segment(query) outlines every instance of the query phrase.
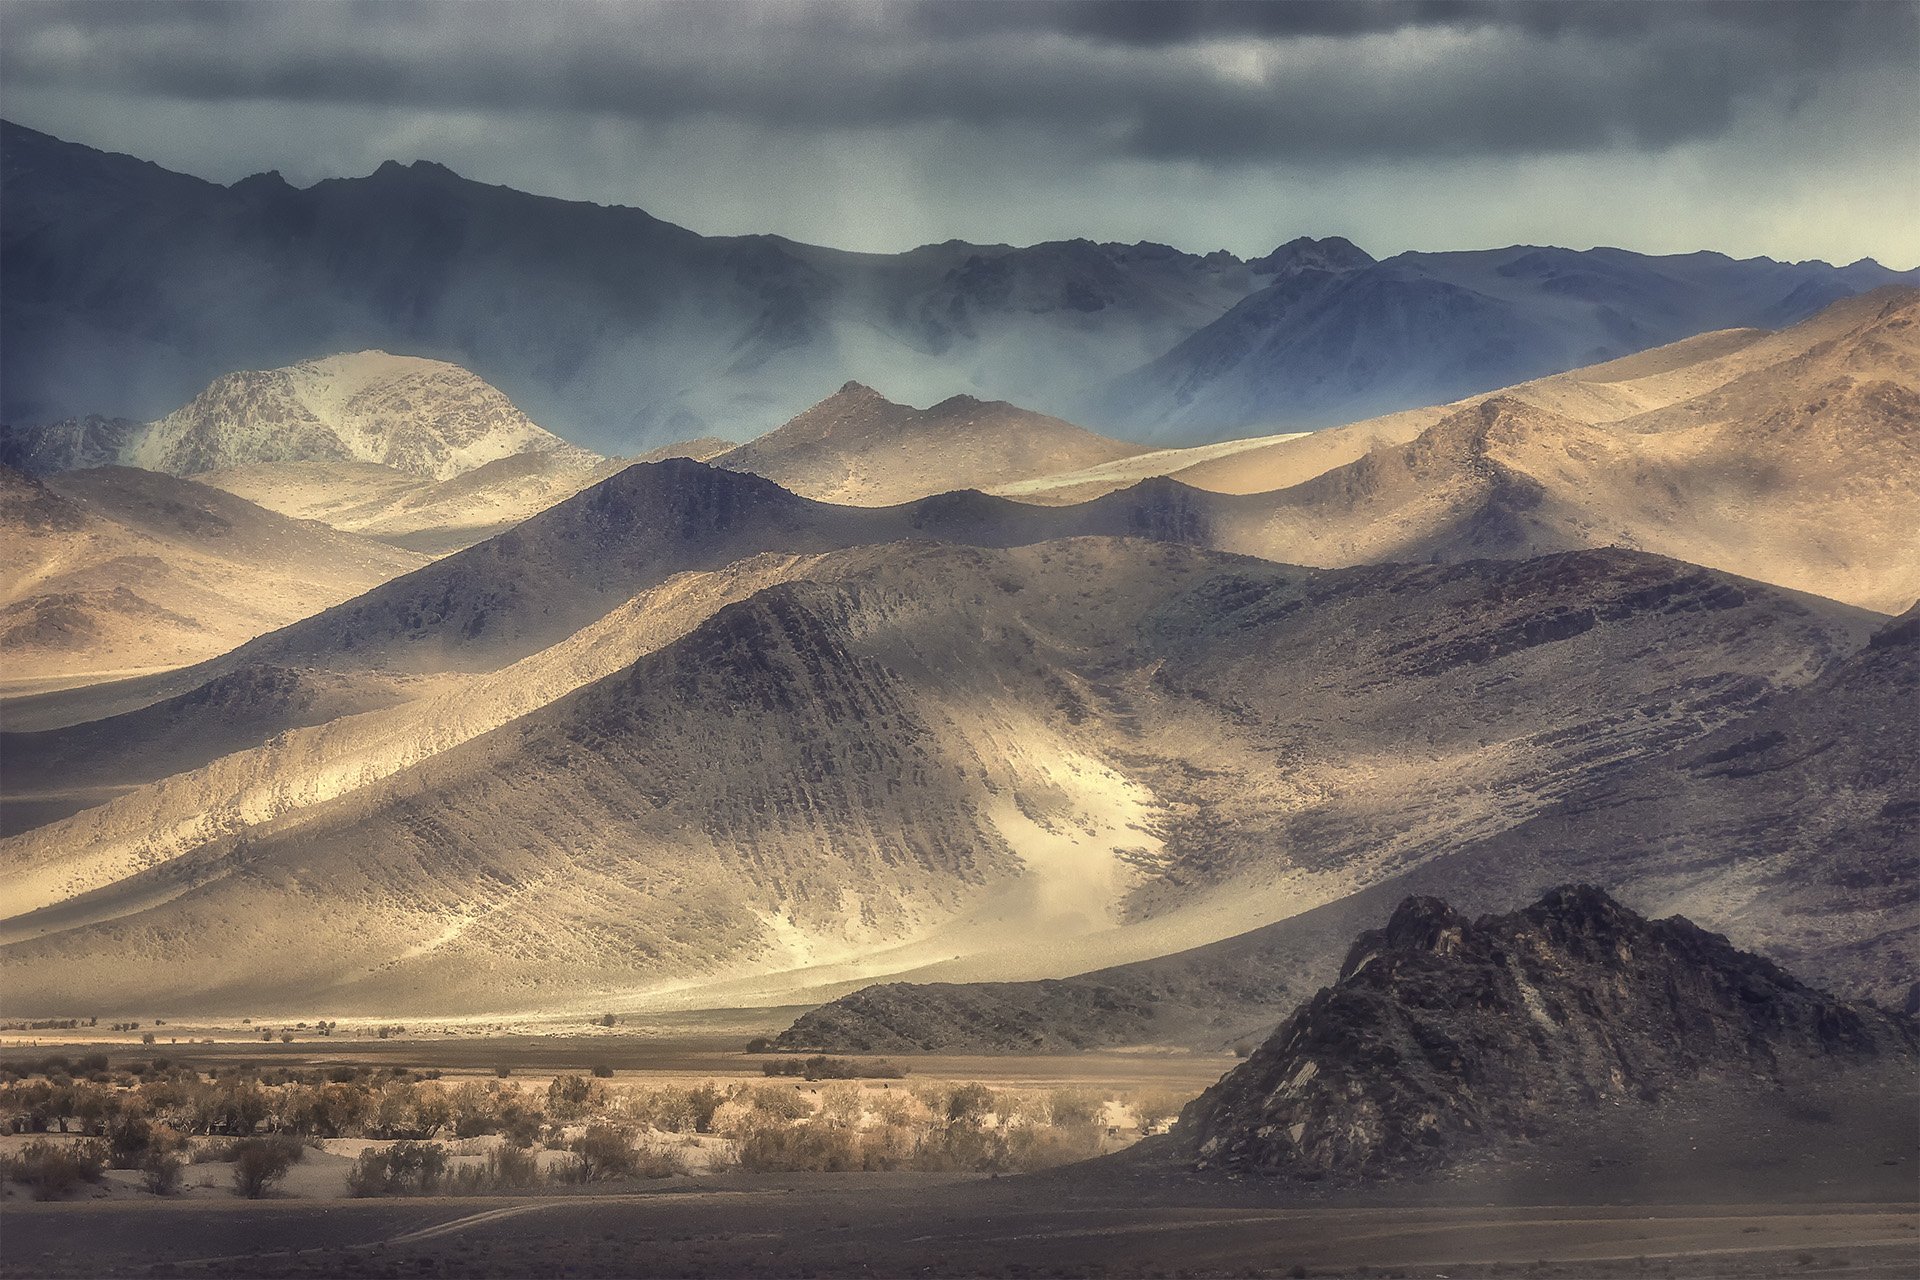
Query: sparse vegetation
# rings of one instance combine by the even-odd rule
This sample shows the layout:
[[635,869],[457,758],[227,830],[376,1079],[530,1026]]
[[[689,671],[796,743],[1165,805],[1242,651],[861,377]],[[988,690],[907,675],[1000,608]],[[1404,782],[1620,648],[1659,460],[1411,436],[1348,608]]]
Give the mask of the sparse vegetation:
[[782,1057],[763,1063],[762,1073],[770,1077],[799,1076],[809,1081],[828,1079],[902,1079],[908,1074],[905,1069],[885,1060],[863,1062],[859,1060],[816,1055],[808,1058]]
[[[348,1181],[353,1194],[371,1196],[477,1192],[535,1185],[547,1164],[554,1181],[581,1183],[685,1173],[694,1147],[701,1165],[734,1163],[758,1171],[930,1170],[996,1172],[1047,1167],[1096,1155],[1127,1116],[1145,1131],[1176,1112],[1183,1098],[1158,1090],[1118,1100],[1084,1088],[994,1090],[977,1083],[864,1084],[838,1075],[854,1060],[819,1059],[828,1069],[819,1079],[619,1088],[600,1072],[560,1075],[541,1085],[494,1079],[444,1083],[409,1069],[354,1066],[302,1069],[242,1065],[203,1071],[161,1058],[108,1072],[104,1058],[0,1064],[0,1124],[19,1132],[80,1132],[83,1143],[46,1144],[48,1149],[91,1151],[101,1165],[136,1171],[157,1195],[178,1190],[186,1163],[230,1162],[235,1193],[255,1199],[279,1184],[306,1144],[345,1137],[387,1143],[358,1154]],[[36,1147],[33,1185],[70,1186],[77,1175]],[[497,1137],[482,1166],[447,1144]]]
[[62,1199],[84,1183],[96,1183],[102,1180],[109,1156],[105,1144],[94,1141],[63,1143],[42,1139],[30,1143],[3,1164],[5,1180],[18,1182],[28,1187],[34,1199],[45,1201]]
[[361,1153],[348,1175],[348,1188],[355,1197],[388,1195],[431,1194],[439,1188],[448,1164],[446,1148],[443,1144],[402,1141],[383,1149],[369,1148]]

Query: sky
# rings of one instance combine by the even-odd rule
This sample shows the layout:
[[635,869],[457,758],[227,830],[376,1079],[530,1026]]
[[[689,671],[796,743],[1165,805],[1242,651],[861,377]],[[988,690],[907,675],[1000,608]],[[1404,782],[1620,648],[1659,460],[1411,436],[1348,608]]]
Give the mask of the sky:
[[1461,0],[1317,3],[993,2],[584,3],[561,0],[294,0],[233,3],[0,0],[0,113],[23,125],[225,183],[272,168],[296,183],[369,173],[384,160],[436,160],[469,177],[553,196],[635,206],[707,234],[773,232],[816,243],[883,253],[952,238],[1009,244],[1078,237],[1260,254],[1297,235],[1345,235],[1375,254],[1526,243],[1848,262],[1867,255],[1901,269],[1920,262],[1920,5],[1906,0],[1506,4]]

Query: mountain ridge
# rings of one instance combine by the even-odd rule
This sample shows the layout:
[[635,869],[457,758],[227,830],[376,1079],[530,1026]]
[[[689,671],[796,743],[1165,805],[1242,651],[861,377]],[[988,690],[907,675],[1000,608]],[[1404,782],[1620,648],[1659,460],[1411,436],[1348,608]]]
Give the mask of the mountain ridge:
[[[0,127],[6,169],[0,255],[11,285],[0,309],[0,420],[37,424],[91,413],[150,420],[222,374],[371,346],[457,361],[582,447],[619,455],[696,434],[756,435],[801,412],[851,377],[925,404],[968,393],[1160,443],[1209,441],[1251,427],[1299,429],[1442,401],[1722,327],[1791,323],[1833,300],[1913,273],[1697,254],[1655,258],[1612,250],[1509,249],[1460,254],[1402,254],[1377,263],[1333,238],[1244,262],[1232,255],[1070,240],[1023,247],[938,244],[895,255],[852,254],[768,236],[703,237],[635,210],[560,201],[471,182],[437,166],[385,165],[364,179],[327,179],[303,190],[262,181],[225,187],[81,148],[11,123]],[[148,322],[187,336],[164,346],[84,299],[132,294],[148,298]],[[1469,339],[1468,315],[1486,322],[1481,340]]]

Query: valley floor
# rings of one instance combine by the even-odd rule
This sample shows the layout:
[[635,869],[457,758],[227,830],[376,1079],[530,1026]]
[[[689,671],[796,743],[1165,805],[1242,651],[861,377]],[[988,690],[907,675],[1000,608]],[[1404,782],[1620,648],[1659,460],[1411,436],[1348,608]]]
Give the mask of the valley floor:
[[1319,1276],[1905,1276],[1920,1272],[1920,1206],[1910,1202],[1830,1205],[1412,1206],[1281,1205],[1257,1188],[1224,1187],[1172,1189],[1144,1204],[1133,1187],[1077,1185],[1071,1176],[987,1179],[932,1175],[728,1175],[727,1179],[630,1193],[307,1204],[238,1202],[9,1205],[0,1276],[806,1276],[810,1275]]

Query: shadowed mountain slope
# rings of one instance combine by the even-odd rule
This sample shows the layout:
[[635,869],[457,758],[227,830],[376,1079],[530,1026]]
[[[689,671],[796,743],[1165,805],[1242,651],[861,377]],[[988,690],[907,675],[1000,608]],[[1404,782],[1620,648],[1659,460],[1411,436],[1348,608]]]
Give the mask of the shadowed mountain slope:
[[1040,508],[963,490],[891,508],[843,507],[803,499],[762,478],[681,459],[632,466],[503,533],[223,657],[204,673],[262,662],[340,670],[385,669],[414,672],[491,670],[559,641],[638,593],[681,571],[716,568],[761,553],[807,554],[910,538],[1005,547],[1081,535],[1128,535],[1205,545],[1210,527],[1205,495],[1165,482],[1153,482],[1071,508]]
[[1920,1055],[1920,1021],[1865,1005],[1847,1005],[1680,917],[1646,921],[1589,886],[1559,889],[1523,911],[1472,921],[1432,897],[1408,899],[1384,927],[1356,939],[1335,983],[1302,1005],[1260,1049],[1184,1110],[1167,1143],[1175,1157],[1207,1172],[1372,1182],[1420,1173],[1489,1149],[1516,1148],[1555,1129],[1568,1114],[1596,1106],[1648,1108],[1665,1094],[1703,1080],[1743,1089],[1817,1081],[1848,1068],[1890,1066],[1908,1079]]

